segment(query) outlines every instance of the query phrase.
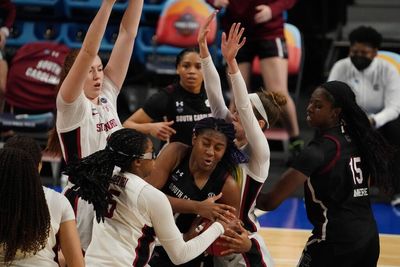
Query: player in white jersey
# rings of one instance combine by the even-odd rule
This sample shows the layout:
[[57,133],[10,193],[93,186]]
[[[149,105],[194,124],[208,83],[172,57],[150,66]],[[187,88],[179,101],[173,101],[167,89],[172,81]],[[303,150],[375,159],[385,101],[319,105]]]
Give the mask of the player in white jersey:
[[[191,260],[202,252],[219,236],[224,232],[224,225],[222,221],[215,222],[202,234],[186,242],[175,224],[171,207],[166,196],[160,191],[153,187],[142,179],[150,173],[154,166],[154,160],[155,156],[151,140],[145,135],[132,129],[120,129],[111,135],[107,142],[106,148],[84,158],[79,162],[67,164],[66,173],[72,177],[78,194],[83,198],[93,203],[96,214],[97,222],[94,222],[93,237],[85,256],[87,266],[147,266],[154,246],[155,235],[164,247],[173,262],[179,264]],[[229,219],[223,218],[227,223]]]
[[[75,216],[71,206],[65,196],[49,188],[43,187],[43,189],[50,214],[50,219],[51,223],[49,235],[47,243],[45,247],[34,255],[14,262],[10,266],[23,267],[35,267],[39,266],[44,267],[58,267],[58,248],[61,244],[61,249],[66,260],[68,266],[84,266],[83,257],[80,248],[80,243],[75,221]],[[68,235],[72,233],[74,243],[68,242],[64,242],[69,238]]]
[[[33,139],[22,136],[14,136],[5,143],[5,150],[14,149],[20,150],[29,156],[34,166],[34,175],[26,177],[30,181],[22,181],[21,185],[25,189],[16,188],[14,184],[6,189],[13,193],[17,192],[26,195],[26,202],[14,199],[18,206],[23,207],[29,210],[33,208],[28,203],[32,203],[36,207],[41,208],[40,213],[47,211],[50,215],[48,232],[46,227],[40,227],[38,232],[44,231],[47,241],[35,255],[30,254],[24,256],[21,252],[11,264],[11,266],[26,267],[43,266],[54,267],[58,267],[58,251],[60,247],[65,257],[66,263],[70,266],[84,266],[83,257],[80,248],[80,243],[75,221],[75,217],[71,206],[66,198],[61,194],[45,187],[41,187],[40,178],[38,175],[42,166],[41,161],[41,150],[37,143]],[[47,204],[45,207],[37,203],[34,197],[28,195],[34,193],[29,184],[38,184],[41,191],[38,195],[43,195]],[[22,224],[14,226],[25,231],[33,228],[26,224],[20,216],[18,219]],[[29,165],[30,162],[25,162],[20,160],[19,164]],[[36,221],[33,217],[29,221]],[[20,214],[17,210],[14,214]],[[27,215],[30,211],[24,211]],[[35,214],[35,218],[40,217]],[[17,165],[16,168],[22,168]]]
[[[270,93],[260,92],[248,95],[245,83],[239,69],[235,58],[238,51],[245,43],[245,38],[240,42],[244,29],[238,24],[232,24],[228,37],[224,32],[221,46],[223,55],[227,63],[229,75],[235,100],[236,112],[232,115],[225,104],[222,94],[220,79],[210,56],[207,45],[206,36],[209,31],[209,24],[214,18],[216,13],[214,12],[199,32],[199,46],[205,85],[206,90],[213,116],[222,118],[233,123],[235,127],[237,144],[249,155],[249,163],[240,164],[237,170],[237,180],[241,186],[241,193],[240,218],[244,224],[244,228],[250,232],[251,244],[247,242],[240,248],[226,244],[229,253],[235,252],[242,253],[242,257],[235,256],[219,258],[215,258],[215,266],[274,266],[271,257],[261,236],[257,233],[259,226],[254,210],[257,197],[268,175],[270,162],[270,153],[269,146],[264,134],[263,130],[274,124],[278,119],[281,111],[280,107],[286,103],[284,96],[277,93]],[[236,233],[228,231],[232,235],[224,237],[228,241],[232,241],[231,238],[239,238]]]
[[[116,104],[118,95],[125,79],[132,54],[144,0],[130,0],[120,23],[120,29],[108,62],[104,68],[98,53],[113,6],[116,0],[103,0],[99,10],[89,27],[80,50],[71,52],[66,58],[60,79],[60,86],[57,98],[57,118],[56,125],[58,137],[61,143],[64,160],[67,162],[87,156],[105,147],[108,135],[123,127],[118,117]],[[69,190],[73,185],[69,184],[65,194],[76,211],[77,223],[83,249],[85,250],[90,243],[92,228],[93,210],[92,206],[77,198],[75,193]],[[57,137],[55,132],[50,138],[49,150],[56,150]]]

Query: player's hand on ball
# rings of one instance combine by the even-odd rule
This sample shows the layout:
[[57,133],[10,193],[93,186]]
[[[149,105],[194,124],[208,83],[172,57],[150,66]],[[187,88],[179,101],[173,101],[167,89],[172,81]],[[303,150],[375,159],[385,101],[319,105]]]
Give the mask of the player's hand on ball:
[[243,253],[247,252],[251,249],[252,243],[249,237],[248,231],[244,228],[242,222],[239,220],[235,220],[229,228],[225,230],[225,234],[221,235],[219,239],[217,239],[217,246],[219,246],[221,250],[220,253],[221,256],[226,255],[233,253]]

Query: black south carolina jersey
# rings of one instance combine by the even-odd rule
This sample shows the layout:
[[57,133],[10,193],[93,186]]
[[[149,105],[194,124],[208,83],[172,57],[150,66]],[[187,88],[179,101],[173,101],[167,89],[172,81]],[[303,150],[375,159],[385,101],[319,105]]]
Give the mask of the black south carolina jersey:
[[[201,201],[213,196],[217,195],[221,192],[228,174],[226,170],[218,164],[216,168],[212,173],[207,182],[202,189],[198,188],[194,181],[194,178],[190,172],[189,167],[189,161],[191,150],[189,149],[179,165],[174,169],[161,191],[168,195],[179,198]],[[176,266],[169,260],[168,256],[161,247],[156,247],[154,254],[150,263],[151,266],[158,266],[167,267]],[[193,221],[198,216],[195,214],[175,214],[175,222],[181,232],[184,233],[188,231]],[[179,266],[186,267],[213,266],[213,260],[211,256],[200,255],[199,257],[185,264]]]
[[296,160],[292,167],[309,177],[305,184],[305,198],[307,214],[310,221],[314,226],[312,239],[325,240],[330,243],[343,244],[343,250],[347,249],[346,245],[354,248],[367,242],[378,233],[370,204],[368,183],[369,173],[362,164],[362,159],[355,145],[348,136],[342,133],[339,126],[317,134]]
[[164,121],[165,117],[169,121],[173,120],[174,124],[171,126],[176,130],[176,134],[171,136],[170,142],[178,141],[186,144],[191,145],[192,133],[193,128],[196,122],[206,117],[211,117],[211,112],[206,94],[204,88],[202,88],[199,94],[194,94],[187,91],[180,85],[177,83],[169,86],[161,90],[157,93],[151,96],[146,102],[143,109],[154,121]]
[[[202,189],[198,188],[194,181],[194,178],[190,172],[189,167],[189,162],[191,150],[188,150],[187,153],[181,162],[173,171],[161,191],[170,196],[185,199],[189,199],[198,201],[202,201],[210,197],[217,195],[221,192],[228,174],[226,170],[218,164],[205,185]],[[188,231],[193,221],[197,215],[195,214],[180,214],[175,216],[177,225],[181,232],[184,233]]]

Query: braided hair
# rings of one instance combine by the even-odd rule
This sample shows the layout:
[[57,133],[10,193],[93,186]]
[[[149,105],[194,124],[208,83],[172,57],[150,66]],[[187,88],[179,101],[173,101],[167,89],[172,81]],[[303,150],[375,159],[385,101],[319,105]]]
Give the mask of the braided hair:
[[41,182],[37,167],[32,158],[28,153],[20,149],[8,147],[0,150],[0,246],[4,251],[4,264],[9,266],[16,258],[18,253],[24,256],[33,254],[44,248],[47,243],[50,230],[50,215]]
[[326,90],[328,99],[330,99],[334,107],[338,107],[341,108],[340,118],[346,133],[350,136],[351,140],[355,143],[361,155],[363,168],[369,171],[373,183],[381,188],[386,192],[390,192],[392,190],[393,178],[390,170],[395,167],[392,165],[393,149],[379,133],[374,129],[373,129],[365,112],[357,105],[355,95],[351,89],[346,83],[338,81],[330,81],[319,86]]
[[5,144],[4,143],[4,148],[11,148],[20,149],[26,152],[31,156],[33,161],[34,161],[35,166],[38,166],[41,161],[42,153],[41,154],[41,149],[37,142],[32,138],[31,137],[15,135],[7,140]]
[[74,185],[73,189],[77,191],[78,195],[83,199],[93,204],[96,215],[97,222],[103,221],[107,211],[108,205],[112,199],[112,195],[108,190],[115,166],[121,168],[121,172],[127,171],[131,171],[131,164],[133,160],[138,159],[142,157],[146,149],[148,137],[144,134],[132,129],[120,129],[112,134],[107,141],[107,145],[105,149],[96,152],[77,161],[72,162],[66,166],[65,174],[70,176],[70,180]]
[[235,131],[234,127],[232,123],[227,123],[225,120],[211,117],[207,117],[197,122],[194,127],[193,131],[195,135],[198,135],[205,131],[211,129],[220,132],[226,136],[227,140],[227,148],[223,157],[221,161],[226,164],[230,168],[240,163],[244,163],[248,162],[248,156],[236,147],[234,142],[235,136]]

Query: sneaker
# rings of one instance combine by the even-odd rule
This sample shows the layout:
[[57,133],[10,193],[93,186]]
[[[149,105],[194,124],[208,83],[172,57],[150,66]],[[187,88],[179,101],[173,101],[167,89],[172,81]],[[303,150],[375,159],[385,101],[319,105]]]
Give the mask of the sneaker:
[[286,164],[289,166],[299,154],[300,154],[304,147],[304,141],[301,139],[297,139],[289,143],[289,150],[290,154]]

